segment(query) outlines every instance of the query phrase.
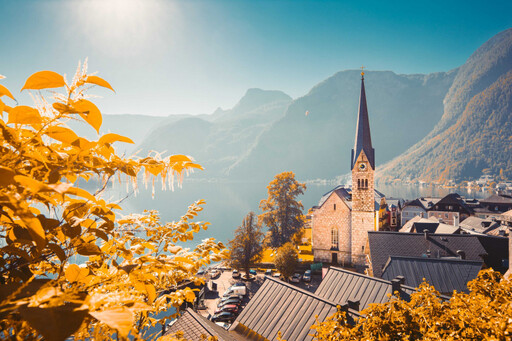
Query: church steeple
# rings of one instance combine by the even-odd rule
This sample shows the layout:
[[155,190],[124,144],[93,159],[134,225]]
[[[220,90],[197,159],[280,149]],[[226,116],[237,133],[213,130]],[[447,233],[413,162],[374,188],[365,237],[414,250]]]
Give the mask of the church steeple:
[[374,150],[372,146],[370,130],[364,84],[364,72],[361,72],[361,87],[358,118],[357,123],[354,149],[352,150],[351,169],[353,169],[358,158],[363,150],[367,158],[372,169],[375,169],[375,165]]

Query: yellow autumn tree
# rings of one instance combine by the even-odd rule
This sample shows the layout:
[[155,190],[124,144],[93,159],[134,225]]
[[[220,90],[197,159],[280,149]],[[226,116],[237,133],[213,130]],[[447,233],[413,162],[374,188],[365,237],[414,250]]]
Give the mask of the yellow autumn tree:
[[353,326],[347,322],[345,311],[340,310],[331,317],[322,322],[317,320],[316,324],[312,327],[315,340],[323,341],[362,340],[510,340],[512,336],[512,281],[503,278],[501,274],[491,269],[481,270],[477,278],[468,283],[469,293],[455,292],[450,300],[443,300],[435,288],[425,283],[421,284],[416,293],[411,294],[410,301],[392,296],[389,302],[378,304],[372,304],[366,309],[361,312],[362,315]]
[[[175,180],[181,181],[184,174],[201,167],[189,157],[182,155],[125,158],[117,154],[114,145],[118,143],[133,143],[129,138],[115,134],[98,135],[97,140],[89,140],[79,136],[66,125],[73,120],[82,120],[99,132],[102,122],[101,112],[89,98],[85,90],[95,85],[113,90],[109,83],[96,75],[88,75],[85,62],[69,83],[61,74],[50,71],[37,72],[28,78],[21,91],[30,90],[36,105],[8,105],[15,96],[0,83],[0,234],[0,339],[34,339],[63,340],[72,335],[76,339],[127,339],[129,334],[138,340],[143,329],[165,320],[155,318],[156,314],[195,299],[195,293],[185,284],[202,282],[194,275],[201,266],[226,257],[223,245],[211,239],[204,240],[193,250],[183,249],[178,243],[193,239],[194,233],[207,228],[208,223],[192,221],[202,209],[203,201],[193,203],[180,219],[171,223],[161,222],[157,212],[151,211],[136,215],[122,216],[120,203],[106,201],[102,196],[110,181],[129,181],[136,190],[138,175],[153,186],[156,177],[161,178],[163,188],[171,188]],[[79,180],[98,183],[98,190],[91,192],[77,186]],[[45,89],[64,89],[61,93]]]

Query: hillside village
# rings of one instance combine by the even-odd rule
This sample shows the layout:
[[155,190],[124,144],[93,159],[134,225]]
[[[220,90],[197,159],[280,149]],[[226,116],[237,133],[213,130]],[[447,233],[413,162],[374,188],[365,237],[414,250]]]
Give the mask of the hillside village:
[[[386,303],[395,295],[407,301],[425,279],[438,290],[443,300],[449,300],[454,291],[468,292],[468,282],[476,278],[481,269],[491,268],[509,277],[510,251],[512,243],[512,196],[503,191],[481,200],[465,198],[454,192],[440,198],[422,197],[411,200],[388,197],[374,188],[375,152],[371,137],[363,71],[354,146],[351,156],[352,185],[348,186],[337,186],[323,195],[307,215],[305,247],[299,249],[312,253],[312,261],[302,263],[293,277],[285,278],[271,269],[273,264],[260,264],[260,274],[253,269],[251,281],[240,282],[237,271],[222,267],[205,274],[208,282],[193,306],[184,306],[180,316],[164,329],[168,336],[182,330],[186,339],[195,340],[210,336],[225,340],[312,340],[311,326],[333,315],[339,307],[346,313],[347,323],[352,324],[364,316],[361,312],[373,303]],[[213,292],[212,311],[204,307],[209,292]]]

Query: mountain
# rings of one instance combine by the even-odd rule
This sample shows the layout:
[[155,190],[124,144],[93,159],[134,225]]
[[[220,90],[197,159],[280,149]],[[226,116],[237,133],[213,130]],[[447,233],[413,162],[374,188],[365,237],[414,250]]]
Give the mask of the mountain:
[[492,174],[500,174],[500,168],[509,179],[512,175],[512,29],[508,29],[493,37],[472,54],[465,64],[458,69],[454,80],[444,100],[444,112],[441,119],[431,132],[403,154],[381,167],[377,172],[381,180],[387,181],[395,178],[434,181],[474,179],[481,175],[484,169]]
[[[100,131],[100,135],[108,133],[115,133],[129,137],[134,141],[134,144],[120,143],[116,143],[116,148],[122,153],[129,155],[136,150],[135,148],[137,144],[141,143],[144,138],[151,130],[154,126],[167,119],[166,117],[151,116],[143,115],[115,115],[103,114],[103,121]],[[67,124],[80,136],[86,137],[91,140],[97,140],[98,136],[95,130],[89,125],[81,121],[72,121]]]
[[251,150],[261,134],[274,122],[284,115],[286,109],[291,101],[291,97],[280,91],[272,91],[257,89],[249,89],[246,93],[233,108],[228,110],[218,109],[211,115],[191,116],[176,118],[169,117],[156,128],[143,140],[138,148],[144,154],[150,150],[165,151],[169,154],[184,154],[192,156],[206,169],[205,177],[223,177],[227,175],[229,169],[240,159],[244,157],[247,152]]
[[[294,171],[299,179],[329,179],[350,171],[350,152],[354,142],[360,87],[360,70],[341,71],[317,85],[306,95],[291,102],[284,116],[275,122],[255,140],[252,148],[228,169],[229,177],[241,179],[248,178],[271,179],[275,174],[289,170]],[[370,71],[365,73],[365,82],[372,137],[376,151],[377,164],[381,164],[399,155],[428,134],[439,120],[443,112],[443,99],[454,80],[456,70],[425,75],[401,75],[388,71]]]

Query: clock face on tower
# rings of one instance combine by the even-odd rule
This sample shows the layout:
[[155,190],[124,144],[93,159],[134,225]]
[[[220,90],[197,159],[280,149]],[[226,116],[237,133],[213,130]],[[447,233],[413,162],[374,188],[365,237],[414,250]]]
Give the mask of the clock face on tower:
[[367,170],[367,166],[366,163],[362,162],[360,163],[359,163],[358,167],[360,171],[365,171]]

